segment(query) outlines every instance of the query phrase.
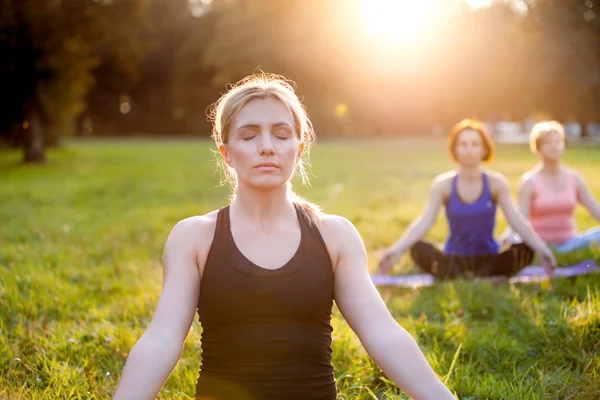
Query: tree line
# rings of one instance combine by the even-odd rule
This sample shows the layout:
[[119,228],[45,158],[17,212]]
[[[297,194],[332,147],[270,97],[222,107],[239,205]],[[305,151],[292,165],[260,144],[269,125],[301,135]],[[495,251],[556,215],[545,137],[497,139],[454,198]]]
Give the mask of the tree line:
[[542,116],[585,124],[600,120],[600,0],[531,0],[496,2],[490,7],[475,10],[455,0],[438,0],[445,17],[432,20],[416,41],[403,43],[369,36],[363,24],[365,15],[355,0],[0,0],[0,141],[23,148],[24,161],[44,161],[46,148],[58,143],[60,136],[209,135],[210,127],[206,119],[207,109],[225,89],[225,85],[255,71],[276,72],[294,81],[314,123],[318,135],[348,137],[422,134],[431,132],[434,125],[445,127],[466,116],[489,120],[516,120]]

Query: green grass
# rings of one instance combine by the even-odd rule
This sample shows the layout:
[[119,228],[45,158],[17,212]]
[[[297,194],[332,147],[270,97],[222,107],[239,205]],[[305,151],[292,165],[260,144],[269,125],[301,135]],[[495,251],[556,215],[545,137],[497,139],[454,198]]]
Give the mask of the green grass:
[[[101,141],[73,143],[50,152],[47,166],[21,166],[19,153],[5,150],[0,155],[0,399],[106,399],[114,391],[127,353],[149,322],[161,286],[161,253],[168,233],[177,220],[224,206],[230,190],[219,186],[211,143],[190,141]],[[600,399],[600,275],[558,281],[554,287],[475,284],[471,282],[447,283],[417,290],[389,289],[380,291],[394,317],[416,338],[435,369],[461,399]],[[394,241],[424,206],[430,181],[436,174],[452,167],[442,143],[419,141],[322,142],[313,150],[312,188],[296,186],[297,193],[321,205],[326,212],[341,214],[355,223],[366,244],[372,269],[382,249]],[[341,399],[404,398],[367,356],[356,337],[336,311],[334,319],[334,360]],[[200,324],[194,322],[181,359],[158,398],[165,399],[191,399],[200,362]],[[515,190],[520,175],[536,161],[524,146],[501,146],[491,167],[506,174]],[[599,169],[600,148],[572,148],[567,151],[566,162],[582,171],[596,196],[600,197],[600,180],[593,173]],[[446,236],[446,224],[441,215],[428,238],[440,241]],[[577,210],[578,226],[582,230],[597,224],[581,209]],[[395,272],[415,272],[405,256]],[[600,253],[594,249],[585,255],[600,260]],[[499,212],[497,233],[506,225]]]

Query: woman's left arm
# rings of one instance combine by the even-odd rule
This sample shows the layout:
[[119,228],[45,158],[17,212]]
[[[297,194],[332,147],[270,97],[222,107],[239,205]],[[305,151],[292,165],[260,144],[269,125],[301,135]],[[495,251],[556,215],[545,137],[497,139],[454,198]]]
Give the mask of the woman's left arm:
[[511,198],[510,189],[508,182],[504,176],[499,174],[494,177],[494,193],[496,202],[499,204],[507,221],[509,226],[521,236],[525,242],[529,244],[534,250],[538,251],[546,246],[542,240],[535,232],[526,217],[521,214],[517,209]]
[[337,256],[335,264],[335,297],[336,303],[346,321],[357,335],[368,353],[391,380],[402,390],[416,400],[433,400],[456,399],[441,381],[433,370],[413,337],[395,321],[372,281],[369,272],[365,247],[359,233],[349,220],[339,217],[333,217],[328,220],[329,242],[334,242]]
[[507,179],[501,174],[494,175],[494,185],[495,199],[500,206],[509,225],[515,231],[522,237],[523,241],[530,245],[539,255],[543,265],[548,275],[552,275],[553,271],[556,266],[556,261],[552,252],[548,246],[539,236],[525,217],[519,213],[511,198],[509,185]]
[[578,199],[583,206],[588,210],[591,215],[596,221],[600,222],[600,205],[594,196],[586,182],[584,178],[578,173],[574,173],[575,180],[577,185],[577,191]]

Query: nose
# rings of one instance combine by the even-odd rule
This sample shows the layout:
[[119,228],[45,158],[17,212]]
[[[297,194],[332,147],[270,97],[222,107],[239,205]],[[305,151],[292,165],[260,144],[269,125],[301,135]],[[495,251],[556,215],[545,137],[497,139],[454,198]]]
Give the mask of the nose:
[[260,155],[263,156],[271,156],[275,154],[275,149],[274,149],[272,137],[271,138],[270,132],[265,132],[261,134],[260,143]]

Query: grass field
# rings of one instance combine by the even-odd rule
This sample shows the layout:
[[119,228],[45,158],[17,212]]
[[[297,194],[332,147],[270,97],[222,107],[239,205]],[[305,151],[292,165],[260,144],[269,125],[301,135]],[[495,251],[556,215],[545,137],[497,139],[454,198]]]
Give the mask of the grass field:
[[[107,399],[114,391],[127,353],[148,324],[161,286],[161,256],[165,239],[175,222],[188,216],[205,213],[224,205],[230,190],[220,186],[210,142],[191,141],[75,142],[49,153],[49,163],[44,166],[20,166],[20,153],[4,150],[0,154],[0,399]],[[417,290],[402,289],[381,291],[395,319],[416,337],[434,368],[461,399],[600,399],[600,275],[558,281],[554,287],[475,284],[471,282],[455,282]],[[322,142],[312,153],[312,188],[296,186],[297,193],[321,205],[326,212],[341,214],[355,223],[366,243],[372,269],[382,248],[394,241],[423,208],[431,178],[451,166],[443,143],[417,141]],[[406,398],[387,380],[368,357],[337,311],[334,317],[334,356],[340,399]],[[191,399],[200,362],[201,325],[194,322],[181,359],[162,392],[159,399]],[[507,174],[515,190],[520,175],[536,161],[524,146],[500,146],[491,168]],[[572,148],[567,151],[566,162],[580,169],[596,196],[600,198],[600,148]],[[428,238],[441,241],[446,235],[446,224],[441,215]],[[597,224],[580,208],[577,213],[580,230]],[[398,273],[415,271],[405,257],[397,268]],[[498,234],[506,225],[499,212]],[[599,250],[586,255],[600,260]]]

